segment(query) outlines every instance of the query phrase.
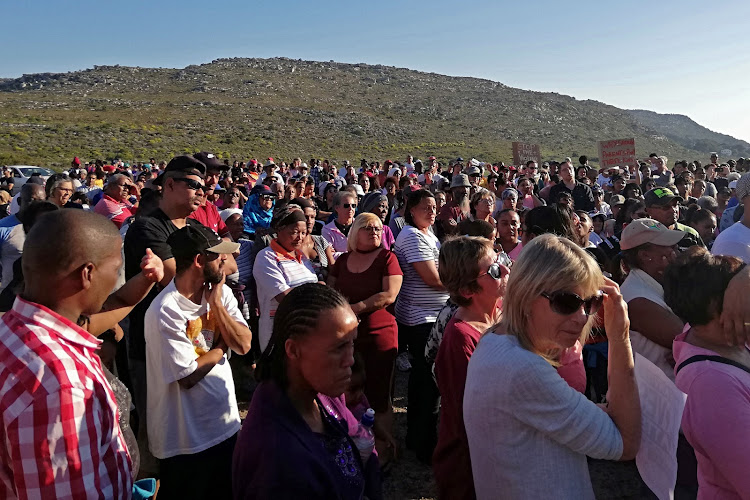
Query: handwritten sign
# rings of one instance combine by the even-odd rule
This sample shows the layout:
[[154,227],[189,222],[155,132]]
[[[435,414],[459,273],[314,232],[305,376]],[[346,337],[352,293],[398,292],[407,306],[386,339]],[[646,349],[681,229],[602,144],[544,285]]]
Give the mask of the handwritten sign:
[[625,167],[626,166],[636,165],[635,138],[621,139],[602,141],[598,142],[599,161],[601,168],[609,168],[617,166]]
[[519,142],[512,142],[513,162],[517,167],[525,166],[528,161],[534,161],[537,163],[541,162],[540,146],[536,144],[531,144]]

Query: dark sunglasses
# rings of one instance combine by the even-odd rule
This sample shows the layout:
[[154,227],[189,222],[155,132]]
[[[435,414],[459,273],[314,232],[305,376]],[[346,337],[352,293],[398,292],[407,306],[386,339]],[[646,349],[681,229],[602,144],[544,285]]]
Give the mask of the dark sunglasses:
[[546,293],[541,293],[541,295],[549,300],[552,311],[561,315],[570,315],[577,312],[583,305],[584,313],[588,316],[596,314],[600,308],[603,302],[603,294],[599,290],[596,295],[585,300],[576,294],[570,292],[558,291],[550,294]]
[[266,194],[262,195],[258,198],[265,200],[273,200],[277,198],[277,196],[270,194]]
[[196,191],[201,190],[205,191],[206,188],[205,185],[195,180],[186,178],[174,178],[174,181],[185,182],[188,188]]
[[341,206],[346,209],[357,209],[358,206],[359,205],[355,204],[346,203]]
[[478,279],[485,275],[489,275],[491,277],[495,280],[498,280],[502,278],[502,268],[499,263],[494,263],[490,265],[487,271],[478,275],[476,279]]

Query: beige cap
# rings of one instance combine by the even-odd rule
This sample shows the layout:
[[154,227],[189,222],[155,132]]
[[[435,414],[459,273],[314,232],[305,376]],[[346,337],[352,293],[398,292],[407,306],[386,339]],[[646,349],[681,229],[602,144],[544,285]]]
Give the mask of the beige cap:
[[647,218],[643,218],[634,220],[626,226],[622,233],[620,241],[620,249],[627,250],[649,243],[660,246],[674,246],[687,234],[683,231],[677,230],[671,230],[659,222],[655,220]]

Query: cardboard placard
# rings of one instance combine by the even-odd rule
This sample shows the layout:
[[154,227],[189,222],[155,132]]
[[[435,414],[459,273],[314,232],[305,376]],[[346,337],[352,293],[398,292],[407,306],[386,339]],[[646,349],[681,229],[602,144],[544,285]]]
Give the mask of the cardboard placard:
[[532,160],[539,164],[541,163],[540,145],[536,144],[531,144],[520,142],[512,142],[513,161],[515,166],[520,167],[525,166],[528,161]]
[[623,167],[636,165],[635,138],[621,139],[603,141],[599,141],[598,146],[600,167],[605,168],[609,168],[617,166]]

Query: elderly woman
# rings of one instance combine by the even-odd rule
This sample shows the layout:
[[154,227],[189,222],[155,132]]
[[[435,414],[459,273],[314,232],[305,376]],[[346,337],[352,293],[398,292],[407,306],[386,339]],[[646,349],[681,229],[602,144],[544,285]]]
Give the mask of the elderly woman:
[[317,500],[380,498],[376,455],[372,453],[364,464],[352,437],[357,431],[358,423],[346,406],[343,395],[350,382],[355,340],[358,329],[358,320],[344,297],[332,288],[319,284],[307,284],[294,289],[280,304],[274,323],[272,341],[260,360],[256,376],[260,382],[255,391],[247,416],[238,438],[232,469],[234,499],[301,498]]
[[349,191],[339,191],[334,198],[333,207],[337,217],[332,221],[324,226],[322,231],[322,235],[332,246],[334,250],[334,260],[347,251],[347,237],[355,216],[358,205],[357,195]]
[[398,349],[398,332],[395,318],[387,307],[394,303],[402,285],[403,275],[395,254],[381,245],[383,227],[381,219],[376,214],[362,213],[355,219],[348,237],[348,251],[339,258],[330,270],[328,284],[338,290],[349,300],[352,310],[360,319],[359,332],[354,349],[362,355],[367,376],[363,392],[379,417],[376,431],[383,430],[378,436],[386,440],[385,446],[392,445],[392,388],[394,364]]
[[439,395],[424,355],[427,338],[440,310],[449,297],[438,275],[439,241],[430,229],[436,218],[436,208],[434,196],[429,190],[419,189],[408,196],[405,208],[405,219],[407,224],[398,235],[394,248],[404,275],[404,282],[395,308],[396,318],[399,325],[399,338],[408,348],[413,357],[408,389],[408,402],[406,446],[416,451],[418,459],[429,463],[437,440],[437,407]]
[[683,231],[670,230],[660,223],[652,219],[643,218],[634,220],[623,230],[620,242],[621,252],[621,261],[615,260],[616,270],[627,273],[627,277],[621,285],[621,292],[628,305],[631,321],[631,330],[630,334],[633,350],[648,359],[663,371],[670,379],[674,381],[674,370],[672,360],[672,344],[676,336],[682,332],[684,323],[669,307],[664,300],[664,292],[662,286],[665,271],[676,255],[677,243],[685,236]]
[[469,360],[480,338],[499,318],[499,306],[507,284],[509,269],[498,262],[490,240],[478,237],[460,237],[448,241],[441,247],[439,272],[441,280],[450,294],[452,299],[459,307],[445,328],[435,364],[435,373],[441,396],[440,423],[438,442],[432,460],[439,498],[454,499],[475,499],[468,441],[464,427],[463,408],[464,387]]
[[495,197],[490,191],[482,190],[473,195],[470,200],[470,213],[469,220],[484,220],[495,226],[496,222],[492,215]]
[[[60,208],[66,207],[74,190],[73,180],[65,173],[51,175],[46,182],[45,189],[47,200],[51,202]],[[82,208],[79,204],[77,208]]]
[[251,191],[249,198],[243,209],[243,220],[244,230],[250,239],[255,239],[256,233],[266,230],[270,227],[274,206],[277,198],[265,184],[257,184]]
[[303,211],[305,216],[307,227],[307,235],[300,250],[310,259],[316,274],[321,281],[325,280],[328,274],[329,268],[334,261],[333,254],[333,248],[329,242],[320,235],[314,235],[313,230],[315,226],[317,212],[314,204],[311,200],[304,198],[294,198],[291,203],[300,207]]
[[[596,263],[585,251],[569,240],[546,233],[530,242],[515,263],[507,285],[501,322],[480,340],[469,362],[463,408],[476,493],[479,499],[509,498],[516,499],[557,497],[583,499],[594,499],[586,457],[613,460],[633,459],[640,444],[641,416],[629,339],[627,309],[616,284],[603,278]],[[596,312],[604,303],[604,322],[609,342],[609,391],[607,409],[602,409],[565,383],[555,370],[555,354],[574,345],[590,332]]]
[[258,331],[258,337],[261,351],[265,350],[271,335],[273,321],[279,304],[291,289],[305,283],[319,281],[311,262],[301,250],[304,241],[307,235],[307,222],[303,211],[295,205],[290,205],[275,212],[271,225],[277,236],[271,241],[269,246],[258,252],[254,262],[253,273],[256,282],[258,303],[260,311]]
[[677,387],[688,395],[682,418],[682,431],[694,449],[697,458],[698,498],[746,498],[750,490],[750,451],[747,446],[750,435],[747,424],[750,413],[750,353],[745,345],[728,345],[720,320],[728,285],[736,276],[747,283],[747,277],[737,273],[745,266],[740,259],[724,256],[712,256],[703,248],[693,247],[678,257],[664,274],[664,294],[667,305],[690,326],[674,340],[673,346]]
[[360,206],[360,213],[371,213],[377,215],[380,219],[383,226],[383,230],[381,240],[383,248],[390,250],[395,242],[395,238],[392,231],[388,226],[389,207],[388,198],[384,195],[377,192],[373,192],[366,195],[362,200]]

